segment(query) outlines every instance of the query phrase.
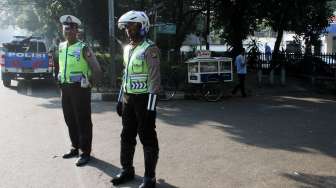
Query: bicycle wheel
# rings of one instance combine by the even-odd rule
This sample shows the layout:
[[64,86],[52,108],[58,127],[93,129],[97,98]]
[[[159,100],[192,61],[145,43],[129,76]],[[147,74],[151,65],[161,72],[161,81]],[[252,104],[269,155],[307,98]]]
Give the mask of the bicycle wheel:
[[222,83],[220,82],[216,83],[211,83],[203,84],[200,89],[201,94],[204,98],[206,101],[213,102],[219,101],[223,95]]
[[170,100],[175,96],[177,89],[177,83],[173,77],[172,76],[168,78],[162,78],[161,82],[161,88],[159,96],[159,100]]

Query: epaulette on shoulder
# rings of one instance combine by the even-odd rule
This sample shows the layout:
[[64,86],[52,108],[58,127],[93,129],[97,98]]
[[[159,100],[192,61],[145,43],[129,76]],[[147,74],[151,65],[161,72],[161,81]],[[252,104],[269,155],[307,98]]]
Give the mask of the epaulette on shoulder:
[[59,47],[64,47],[68,44],[67,43],[65,40],[64,42],[60,42],[59,45]]
[[154,42],[149,39],[146,39],[146,41],[149,45],[150,43],[150,46],[154,45]]
[[83,47],[85,47],[89,45],[87,43],[83,41],[79,41],[79,44]]

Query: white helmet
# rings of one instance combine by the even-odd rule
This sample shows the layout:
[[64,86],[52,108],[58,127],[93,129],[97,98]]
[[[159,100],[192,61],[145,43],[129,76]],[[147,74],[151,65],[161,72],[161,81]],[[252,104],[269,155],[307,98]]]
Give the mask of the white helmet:
[[118,28],[121,29],[125,29],[126,25],[130,22],[141,23],[142,27],[141,26],[141,31],[145,33],[148,33],[150,25],[149,19],[147,15],[144,12],[140,11],[136,11],[132,10],[124,14],[119,18],[118,23]]

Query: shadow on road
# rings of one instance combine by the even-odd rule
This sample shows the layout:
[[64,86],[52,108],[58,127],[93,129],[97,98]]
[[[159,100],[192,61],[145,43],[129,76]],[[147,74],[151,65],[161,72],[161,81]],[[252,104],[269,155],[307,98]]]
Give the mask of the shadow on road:
[[22,80],[12,81],[12,85],[9,89],[16,90],[18,94],[34,97],[39,98],[46,98],[46,99],[58,97],[60,96],[60,93],[58,88],[55,82],[52,80],[43,79],[39,80],[34,79],[32,80]]
[[336,108],[336,100],[320,96],[310,96],[303,94],[293,94],[282,96],[270,96],[250,97],[245,99],[236,97],[224,101],[219,103],[213,103],[189,101],[177,101],[161,103],[159,109],[159,119],[173,126],[181,126],[193,128],[195,126],[210,126],[216,129],[229,133],[232,140],[249,145],[265,148],[286,150],[296,152],[321,152],[330,156],[336,157],[336,134],[335,136],[336,128],[335,124],[336,120],[335,112]]
[[[112,178],[118,174],[120,170],[121,169],[107,162],[94,157],[92,157],[92,160],[88,165],[96,168]],[[142,182],[142,177],[137,175],[136,175],[134,180],[130,182],[120,185],[121,188],[122,187],[138,187]],[[158,182],[157,187],[160,188],[178,188],[165,182],[165,180],[161,179],[160,179],[156,182]],[[115,186],[115,187],[119,187],[120,186]]]
[[111,177],[115,176],[119,171],[121,169],[109,163],[92,156],[91,159],[90,163],[86,164],[89,166],[95,167],[96,168],[103,172]]
[[291,180],[302,183],[303,185],[302,184],[301,188],[329,188],[336,187],[336,177],[334,176],[324,176],[314,175],[301,173],[298,173],[294,174],[283,174],[281,175]]

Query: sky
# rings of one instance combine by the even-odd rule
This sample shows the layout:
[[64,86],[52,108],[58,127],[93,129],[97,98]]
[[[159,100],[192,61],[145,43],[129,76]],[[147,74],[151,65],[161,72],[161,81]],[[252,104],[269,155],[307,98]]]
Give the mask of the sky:
[[0,28],[0,42],[1,44],[5,42],[10,42],[12,40],[13,36],[21,35],[26,36],[28,35],[28,32],[24,30],[17,28],[9,27],[6,29]]

